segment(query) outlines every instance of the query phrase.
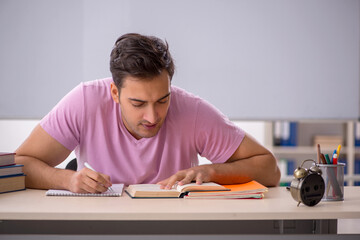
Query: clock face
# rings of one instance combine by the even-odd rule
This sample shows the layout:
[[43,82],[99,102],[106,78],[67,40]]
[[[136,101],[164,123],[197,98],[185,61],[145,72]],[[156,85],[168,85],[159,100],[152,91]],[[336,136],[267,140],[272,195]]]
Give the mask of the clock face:
[[324,194],[325,188],[324,179],[320,176],[322,175],[314,174],[309,174],[309,175],[305,177],[302,181],[300,189],[301,202],[308,206],[313,206],[320,202]]

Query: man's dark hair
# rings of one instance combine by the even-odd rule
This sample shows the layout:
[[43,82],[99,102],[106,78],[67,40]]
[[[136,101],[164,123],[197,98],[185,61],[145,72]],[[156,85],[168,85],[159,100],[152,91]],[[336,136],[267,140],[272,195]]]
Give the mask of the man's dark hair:
[[163,70],[167,71],[171,80],[175,71],[175,67],[170,53],[168,49],[168,44],[157,37],[151,36],[145,36],[134,33],[129,33],[118,38],[111,52],[110,59],[110,69],[114,82],[119,89],[122,88],[125,77],[132,76],[142,78],[149,78],[159,75]]

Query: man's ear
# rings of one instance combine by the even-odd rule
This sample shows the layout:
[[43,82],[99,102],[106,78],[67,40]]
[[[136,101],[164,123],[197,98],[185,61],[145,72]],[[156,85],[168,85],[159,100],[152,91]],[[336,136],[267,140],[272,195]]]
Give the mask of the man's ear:
[[112,82],[110,88],[111,86],[110,92],[111,90],[111,95],[113,99],[116,103],[119,103],[119,91],[116,85]]

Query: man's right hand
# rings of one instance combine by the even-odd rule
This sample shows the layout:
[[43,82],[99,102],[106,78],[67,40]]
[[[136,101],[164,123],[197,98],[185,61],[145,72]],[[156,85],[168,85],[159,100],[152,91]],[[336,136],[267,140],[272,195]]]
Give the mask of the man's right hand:
[[82,170],[76,172],[75,171],[70,180],[69,187],[68,187],[71,192],[80,193],[101,193],[107,191],[109,187],[111,187],[112,184],[108,175],[103,174],[99,173],[87,168],[83,168]]

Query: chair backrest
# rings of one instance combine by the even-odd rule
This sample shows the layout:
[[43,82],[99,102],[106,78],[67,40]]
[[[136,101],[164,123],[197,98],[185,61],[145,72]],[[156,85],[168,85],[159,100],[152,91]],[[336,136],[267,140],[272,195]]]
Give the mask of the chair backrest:
[[73,159],[66,165],[65,169],[74,170],[72,171],[77,171],[77,159],[75,158]]

